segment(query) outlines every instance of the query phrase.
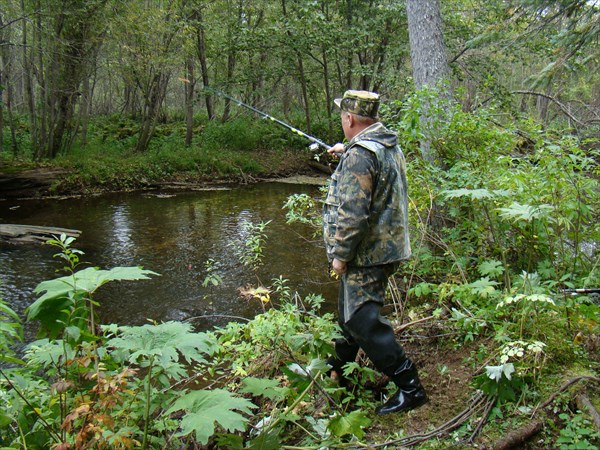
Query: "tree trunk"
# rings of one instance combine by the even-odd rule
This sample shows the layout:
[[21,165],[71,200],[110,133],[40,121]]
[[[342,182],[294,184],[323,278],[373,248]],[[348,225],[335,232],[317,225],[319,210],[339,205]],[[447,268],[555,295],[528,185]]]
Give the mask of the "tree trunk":
[[[331,91],[329,61],[327,48],[324,44],[321,48],[323,67],[323,80],[325,92],[327,123],[328,124],[327,139],[329,142],[333,142],[333,124],[332,111],[334,111],[333,97]],[[329,21],[330,17],[329,10],[326,2],[321,2],[321,9],[326,20]]]
[[[310,112],[307,85],[303,61],[302,56],[298,50],[294,48],[294,52],[297,58],[297,67],[301,90],[304,110],[305,111],[306,127],[307,133],[311,134],[311,117]],[[283,17],[287,17],[287,13],[286,0],[281,0],[282,10]],[[288,30],[287,33],[291,40],[293,34]]]
[[[446,51],[442,31],[442,24],[439,4],[439,0],[407,0],[407,13],[413,77],[415,86],[417,90],[427,87],[432,88],[442,88],[441,84],[447,77],[449,73],[449,68],[446,55]],[[426,137],[421,143],[421,152],[424,159],[433,163],[436,158],[431,149],[430,141],[426,133],[434,118],[429,115],[429,105],[424,105],[421,119],[421,125]]]
[[0,155],[3,151],[4,145],[4,87],[7,77],[6,72],[8,72],[8,64],[6,56],[7,39],[5,39],[4,23],[4,19],[1,9],[0,12]]
[[380,74],[382,74],[384,69],[386,52],[389,42],[389,38],[393,33],[392,21],[389,18],[385,23],[385,32],[383,37],[377,49],[375,56],[375,60],[377,61],[376,68],[373,74],[373,78],[372,91],[379,92],[383,78]]
[[[201,74],[203,86],[209,86],[209,73],[207,60],[206,41],[202,12],[199,8],[192,17],[197,21],[196,28],[197,51],[200,64]],[[209,120],[213,120],[215,116],[212,96],[207,92],[205,95],[205,102]]]
[[303,104],[305,112],[306,126],[307,133],[311,134],[311,120],[310,107],[305,74],[302,58],[298,52],[298,72],[300,80],[302,92]]
[[145,102],[142,116],[142,120],[139,139],[136,145],[136,152],[143,153],[148,149],[149,143],[154,133],[161,106],[166,94],[166,90],[168,83],[168,75],[164,73],[157,73],[151,81],[145,96]]
[[[232,48],[230,48],[228,56],[226,85],[229,87],[233,83],[233,78],[236,62],[235,50]],[[225,105],[224,110],[221,121],[226,122],[229,118],[231,107],[231,101],[227,98],[225,98]]]
[[325,91],[327,112],[328,126],[328,141],[333,143],[333,123],[332,116],[331,112],[333,111],[333,98],[332,98],[329,80],[329,67],[327,54],[325,48],[322,49],[323,61],[323,74]]
[[185,146],[189,147],[191,144],[193,136],[193,121],[194,109],[193,105],[195,85],[194,63],[191,58],[187,60],[187,73],[185,85],[185,101],[186,129]]
[[[416,89],[419,90],[426,87],[438,90],[438,97],[435,101],[449,101],[450,92],[441,85],[450,72],[446,56],[446,50],[443,37],[439,0],[407,0],[407,13],[413,78]],[[419,120],[423,136],[420,144],[420,148],[423,159],[439,167],[444,166],[432,149],[431,142],[432,124],[444,118],[434,116],[432,111],[441,110],[445,108],[432,108],[429,100],[424,100]],[[430,220],[430,224],[434,231],[439,231],[443,225],[440,207],[434,200]]]
[[[233,37],[233,31],[230,27],[228,30],[227,62],[226,81],[226,87],[228,92],[230,91],[230,87],[233,83],[233,79],[237,62],[237,52],[235,43]],[[225,122],[229,119],[231,107],[231,102],[227,97],[225,100],[224,112],[220,121]],[[238,9],[236,21],[236,26],[242,23],[243,13],[243,5],[241,1],[238,5]]]
[[82,88],[81,111],[80,115],[81,141],[81,146],[86,146],[88,133],[89,119],[91,111],[92,91],[91,86],[90,77],[84,77]]
[[[22,45],[22,50],[24,89],[24,96],[28,111],[31,138],[35,157],[35,150],[37,147],[37,142],[36,137],[38,134],[37,127],[38,129],[37,116],[35,106],[35,100],[33,88],[32,51],[28,52],[29,44],[27,38],[28,33],[27,28],[27,20],[23,18],[21,31],[22,37],[21,43]],[[24,0],[21,0],[21,11],[24,17],[26,15]]]
[[3,88],[2,90],[3,82],[2,72],[0,68],[0,155],[3,151],[4,145],[4,119],[3,94]]

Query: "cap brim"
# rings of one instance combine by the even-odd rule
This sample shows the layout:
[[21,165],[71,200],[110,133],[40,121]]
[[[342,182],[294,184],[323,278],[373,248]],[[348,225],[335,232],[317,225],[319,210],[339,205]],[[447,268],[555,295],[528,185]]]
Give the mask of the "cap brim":
[[341,104],[342,98],[336,98],[338,99],[334,99],[334,102],[337,107],[341,109]]

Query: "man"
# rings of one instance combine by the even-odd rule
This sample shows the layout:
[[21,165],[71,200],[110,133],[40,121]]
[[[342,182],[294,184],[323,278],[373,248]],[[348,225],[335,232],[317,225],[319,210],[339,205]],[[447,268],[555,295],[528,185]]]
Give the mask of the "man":
[[324,236],[328,258],[332,268],[341,278],[338,303],[339,321],[344,338],[335,341],[335,356],[328,360],[332,376],[343,381],[342,367],[348,362],[354,361],[361,347],[378,370],[389,376],[399,390],[375,411],[380,415],[412,409],[427,401],[426,393],[420,383],[416,367],[396,341],[392,327],[386,319],[380,316],[380,310],[383,305],[388,279],[396,270],[400,261],[407,259],[411,253],[408,231],[407,211],[408,207],[405,161],[395,134],[384,127],[378,120],[379,96],[373,92],[348,90],[343,97],[334,101],[341,111],[341,123],[348,144],[336,144],[329,152],[341,155],[338,166],[332,177],[324,208]]

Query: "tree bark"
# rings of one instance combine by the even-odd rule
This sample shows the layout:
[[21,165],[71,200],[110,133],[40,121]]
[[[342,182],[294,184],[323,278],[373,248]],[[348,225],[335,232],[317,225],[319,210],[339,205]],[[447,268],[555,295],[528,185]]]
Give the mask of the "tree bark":
[[[444,90],[440,84],[448,77],[449,67],[447,62],[446,51],[443,36],[439,0],[407,0],[407,12],[413,79],[417,90],[427,87],[432,88],[441,88],[444,96]],[[434,163],[436,158],[431,149],[430,140],[426,137],[421,143],[421,152],[424,159]],[[425,104],[420,119],[423,131],[427,130],[434,119],[429,113],[430,109],[429,105]],[[451,97],[446,92],[446,98]]]
[[155,74],[151,81],[145,94],[144,109],[142,116],[142,120],[139,138],[135,148],[136,152],[143,153],[148,149],[149,143],[154,133],[161,106],[166,94],[166,90],[168,83],[169,76],[165,73],[160,72]]
[[186,64],[187,68],[187,74],[185,84],[185,105],[186,127],[185,147],[189,147],[191,144],[193,136],[193,119],[194,109],[193,105],[195,85],[194,63],[191,59],[188,59]]
[[[209,86],[209,73],[207,59],[206,40],[203,20],[202,11],[199,9],[194,12],[193,17],[196,21],[196,30],[197,52],[200,65],[203,86]],[[215,116],[212,97],[209,93],[205,93],[205,101],[207,113],[209,120],[213,120]]]
[[537,421],[533,421],[515,430],[507,435],[502,439],[494,444],[493,450],[507,450],[515,448],[522,448],[523,444],[541,431],[543,427],[541,422]]
[[[307,133],[311,134],[311,119],[308,94],[306,77],[305,72],[302,56],[298,50],[294,46],[293,50],[296,56],[297,61],[297,65],[298,77],[299,78],[302,95],[303,106],[305,114],[306,126]],[[287,11],[286,0],[281,0],[282,10],[282,15],[287,18]],[[287,31],[288,37],[292,40],[293,36],[290,30]]]

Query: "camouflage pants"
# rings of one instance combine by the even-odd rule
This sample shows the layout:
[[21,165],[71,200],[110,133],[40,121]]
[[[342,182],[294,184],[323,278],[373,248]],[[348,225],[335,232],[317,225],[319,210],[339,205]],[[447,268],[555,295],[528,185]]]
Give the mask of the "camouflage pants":
[[357,268],[349,266],[346,272],[342,274],[338,300],[338,308],[340,324],[345,324],[361,306],[367,302],[376,302],[383,306],[388,280],[398,267],[398,263],[394,263],[378,266]]
[[338,303],[339,311],[339,322],[342,329],[343,338],[335,340],[335,350],[336,356],[327,361],[339,375],[345,363],[354,361],[361,347],[378,370],[392,377],[398,368],[407,359],[404,350],[396,341],[393,329],[388,320],[380,315],[389,276],[396,270],[397,264],[365,268],[353,268],[349,267],[347,272],[343,274]]

